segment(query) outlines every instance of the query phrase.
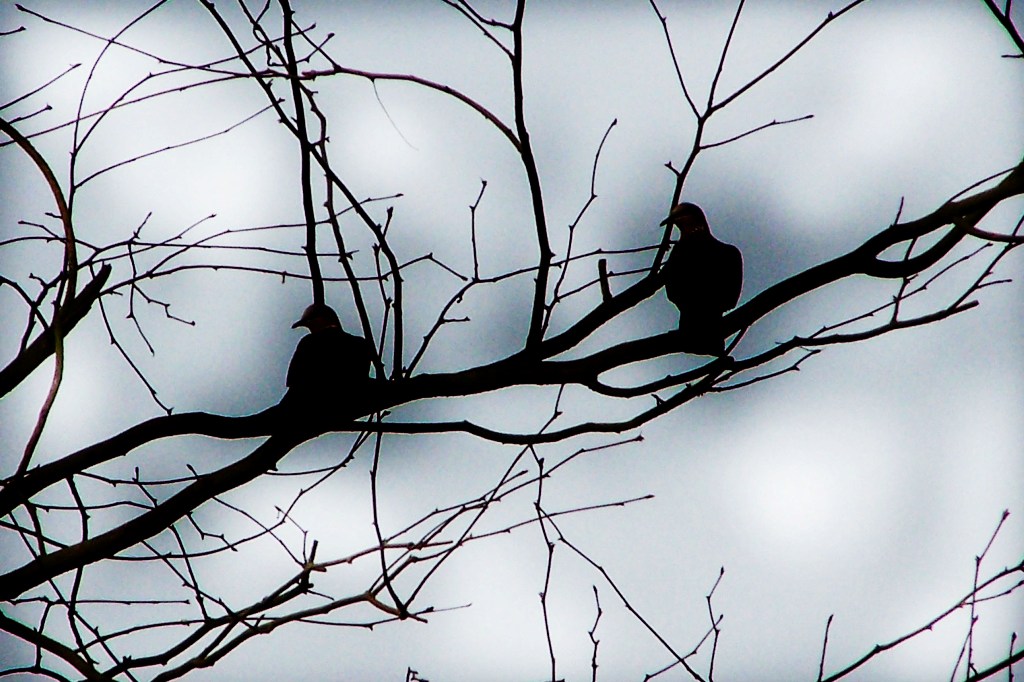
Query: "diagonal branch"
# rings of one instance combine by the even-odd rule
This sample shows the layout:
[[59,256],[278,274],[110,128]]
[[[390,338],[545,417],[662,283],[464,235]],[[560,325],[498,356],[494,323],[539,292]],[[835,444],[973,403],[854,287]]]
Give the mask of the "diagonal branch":
[[[654,294],[662,284],[659,275],[650,275],[602,303],[566,331],[544,341],[534,353],[523,351],[493,363],[448,374],[423,374],[397,381],[375,382],[359,411],[362,415],[423,399],[479,394],[519,385],[579,384],[592,385],[600,372],[630,363],[679,352],[670,333],[625,342],[575,360],[544,361],[575,346],[609,320]],[[771,311],[821,286],[877,268],[877,276],[906,276],[907,270],[925,267],[938,251],[890,264],[877,257],[889,247],[954,223],[956,234],[965,234],[987,211],[1006,198],[1024,193],[1024,166],[1020,166],[994,187],[945,204],[928,216],[885,229],[849,253],[809,269],[768,288],[724,318],[728,333],[746,328]],[[160,437],[192,433],[228,438],[252,437],[272,432],[276,421],[273,408],[263,413],[241,418],[202,414],[184,414],[152,419],[98,444],[32,470],[0,489],[0,513],[6,513],[49,485]],[[351,416],[335,418],[319,432],[359,430],[410,433],[466,432],[493,441],[517,443],[551,442],[586,433],[617,432],[641,425],[692,398],[691,391],[708,391],[718,376],[718,369],[709,365],[696,372],[706,378],[662,403],[625,421],[609,423],[585,423],[545,434],[538,440],[536,435],[505,433],[463,421],[428,424],[387,423],[379,425],[351,421]],[[782,355],[790,348],[785,345],[737,363],[733,371],[747,369]],[[909,320],[902,326],[911,326],[932,318]],[[942,239],[931,249],[947,249]],[[963,305],[947,311],[950,315],[969,306]],[[799,345],[799,339],[792,340],[791,347]]]
[[[54,353],[56,346],[56,339],[54,330],[52,326],[45,330],[0,371],[0,397],[7,394],[16,387],[41,364]],[[75,296],[59,307],[55,315],[54,324],[59,326],[62,336],[66,337],[88,313],[101,294],[112,269],[109,265],[104,265],[90,282]]]
[[0,488],[0,518],[46,487],[107,461],[120,457],[145,444],[165,438],[189,434],[226,439],[239,439],[265,436],[271,431],[274,418],[270,411],[243,417],[231,417],[202,413],[182,413],[156,417],[140,423],[114,436],[66,456],[31,469],[22,476],[5,480]]
[[150,510],[110,530],[76,544],[37,557],[33,560],[0,576],[0,601],[10,600],[37,586],[62,574],[114,556],[119,552],[158,534],[182,517],[212,498],[256,478],[275,466],[277,462],[309,436],[292,433],[272,436],[243,459],[196,479],[193,483]]

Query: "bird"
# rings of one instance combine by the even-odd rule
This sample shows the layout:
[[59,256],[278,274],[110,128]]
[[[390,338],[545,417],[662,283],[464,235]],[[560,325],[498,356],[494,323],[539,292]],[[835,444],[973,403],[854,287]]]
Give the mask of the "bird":
[[736,306],[741,292],[743,272],[742,254],[736,246],[720,241],[712,235],[706,216],[700,207],[692,203],[685,202],[675,205],[661,225],[677,226],[681,233],[664,266],[663,273],[667,297],[680,311],[679,329],[682,351],[693,354],[720,356],[725,354],[724,333],[721,320],[724,313]]
[[376,353],[372,343],[361,337],[346,332],[342,329],[338,315],[330,306],[322,303],[314,303],[305,309],[299,320],[292,325],[293,329],[304,327],[310,331],[299,341],[289,364],[286,377],[287,392],[281,403],[290,419],[307,417],[320,418],[357,407],[368,392],[371,382],[369,371]]

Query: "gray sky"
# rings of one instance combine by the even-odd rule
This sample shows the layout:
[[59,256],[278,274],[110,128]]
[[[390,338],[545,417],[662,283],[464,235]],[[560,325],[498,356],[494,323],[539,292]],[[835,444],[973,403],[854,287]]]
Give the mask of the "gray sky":
[[[827,668],[834,670],[927,621],[970,589],[974,563],[1005,508],[1012,514],[990,555],[989,571],[1019,560],[1024,538],[1021,295],[1017,282],[984,290],[979,308],[942,323],[828,351],[781,378],[693,403],[641,429],[644,441],[582,457],[544,486],[550,511],[653,494],[652,500],[563,519],[561,530],[613,576],[635,606],[680,651],[692,649],[707,628],[705,595],[725,567],[713,604],[725,616],[715,669],[720,679],[814,679],[826,618],[834,613]],[[1024,145],[1024,68],[980,3],[868,3],[826,30],[787,66],[714,119],[707,139],[724,139],[766,122],[814,114],[809,121],[777,127],[700,157],[684,194],[704,207],[717,236],[742,248],[746,267],[743,300],[809,265],[844,252],[892,222],[902,201],[904,218],[923,215],[967,185],[1018,162]],[[565,229],[586,202],[596,145],[615,118],[596,176],[597,199],[578,229],[576,249],[625,248],[653,242],[673,189],[666,162],[683,163],[694,131],[655,14],[647,4],[536,3],[526,21],[527,108],[556,252],[564,253]],[[392,233],[403,261],[428,253],[459,270],[471,269],[468,207],[488,180],[477,218],[482,272],[531,264],[527,189],[511,146],[467,108],[412,86],[334,78],[317,80],[319,102],[331,119],[332,154],[360,197],[397,194]],[[539,603],[547,553],[534,526],[463,549],[422,596],[439,608],[471,605],[418,623],[391,624],[372,630],[298,626],[250,644],[194,679],[402,679],[408,665],[430,680],[542,680],[549,668]],[[156,307],[141,312],[157,354],[151,356],[125,320],[115,320],[129,350],[174,410],[251,413],[280,399],[287,361],[300,335],[288,328],[310,296],[303,282],[204,270],[153,283],[151,292],[197,326],[175,324]],[[280,125],[265,114],[228,135],[131,164],[91,180],[75,208],[80,239],[124,239],[151,213],[144,232],[156,240],[212,215],[198,233],[301,221],[295,149]],[[512,115],[508,71],[490,44],[450,8],[424,3],[298,5],[300,21],[334,33],[331,55],[347,66],[420,75],[459,87],[509,121]],[[594,584],[602,604],[600,672],[604,679],[642,679],[671,659],[626,611],[600,575],[561,545],[556,551],[550,605],[560,677],[589,680]],[[394,531],[436,507],[486,490],[515,452],[461,436],[389,439],[381,472],[384,524]],[[54,458],[159,412],[94,321],[74,333],[66,381],[40,449]],[[266,106],[253,84],[185,92],[113,114],[82,154],[82,175],[114,161],[222,129]],[[55,111],[21,124],[27,132],[71,116],[98,42],[40,22],[3,4],[0,29],[24,24],[29,31],[0,39],[0,100],[8,101],[79,60],[87,65],[17,113],[50,103]],[[501,357],[518,348],[528,320],[530,280],[521,277],[506,286],[481,287],[452,312],[473,322],[444,329],[420,369],[442,372]],[[341,556],[372,541],[368,497],[369,457],[365,454],[296,508],[294,516],[329,556]],[[732,91],[798,41],[831,7],[822,3],[755,2],[743,13],[720,89]],[[737,350],[746,355],[888,300],[896,285],[850,282],[813,294],[760,321]],[[702,102],[734,9],[725,3],[662,3],[688,84]],[[174,2],[125,35],[125,41],[162,56],[198,62],[230,50],[200,7]],[[526,428],[545,421],[555,393],[539,390],[399,408],[398,420],[477,417],[487,425]],[[875,664],[858,680],[948,678],[967,627],[966,613]],[[0,239],[22,232],[16,220],[38,218],[47,195],[23,159],[7,147],[0,156]],[[253,445],[192,440],[146,447],[130,459],[151,475],[181,473],[185,461],[225,462]],[[427,264],[409,270],[409,339],[420,339],[459,281]],[[50,378],[46,368],[0,404],[5,472],[24,442]],[[238,594],[280,581],[289,568],[269,545],[264,559],[211,566],[208,580]],[[113,49],[95,75],[85,110],[103,106],[154,66],[145,58]],[[985,607],[974,644],[981,662],[1001,657],[1024,609],[1018,597]],[[142,4],[31,3],[31,7],[107,36]],[[675,324],[675,312],[659,293],[593,343],[662,332]],[[296,493],[294,479],[274,479],[230,496],[266,522]],[[15,275],[58,264],[50,248],[0,249],[0,273]],[[285,470],[333,460],[352,438],[332,435],[294,452]],[[614,415],[640,407],[589,401],[576,392],[567,419]],[[533,492],[503,503],[485,528],[531,515]],[[37,141],[56,166],[66,160],[66,130]],[[256,238],[261,245],[298,248],[301,231],[276,231]],[[327,292],[349,329],[357,319],[342,284]],[[548,459],[613,439],[587,438],[541,450]],[[595,303],[581,295],[552,324],[561,328]],[[929,293],[934,306],[955,296],[956,274]],[[674,356],[642,371],[657,377],[692,361]],[[7,290],[0,289],[0,316],[24,314]],[[1022,274],[1017,253],[1000,265],[1001,278]],[[341,571],[322,580],[342,590],[358,583]],[[999,211],[1004,223],[1022,212],[1019,199]],[[0,353],[10,358],[19,339],[4,333]]]

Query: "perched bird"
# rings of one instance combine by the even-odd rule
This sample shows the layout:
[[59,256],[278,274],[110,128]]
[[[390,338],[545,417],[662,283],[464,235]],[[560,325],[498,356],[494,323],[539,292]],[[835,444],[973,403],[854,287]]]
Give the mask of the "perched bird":
[[673,225],[679,228],[681,234],[663,268],[667,298],[680,310],[680,330],[683,351],[695,354],[721,356],[725,351],[722,315],[738,303],[742,284],[742,257],[738,248],[718,240],[711,233],[705,214],[696,204],[680,203],[673,208],[661,225]]
[[371,382],[369,372],[375,351],[371,343],[365,339],[343,331],[337,313],[327,305],[315,303],[306,308],[298,321],[291,328],[305,327],[310,331],[298,343],[288,368],[286,383],[288,390],[281,404],[294,415],[301,414],[313,417],[321,417],[357,405],[367,392]]

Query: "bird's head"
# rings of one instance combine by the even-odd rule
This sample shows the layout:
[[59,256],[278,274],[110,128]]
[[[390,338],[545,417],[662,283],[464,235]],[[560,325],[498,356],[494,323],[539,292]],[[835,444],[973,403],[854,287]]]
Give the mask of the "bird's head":
[[293,329],[301,327],[305,327],[313,332],[332,327],[336,327],[340,328],[340,321],[335,311],[330,307],[325,304],[319,303],[314,303],[306,308],[299,320],[292,325]]
[[702,234],[711,234],[705,214],[700,207],[693,203],[685,202],[674,206],[666,219],[662,221],[661,225],[673,225],[679,228],[683,236]]

